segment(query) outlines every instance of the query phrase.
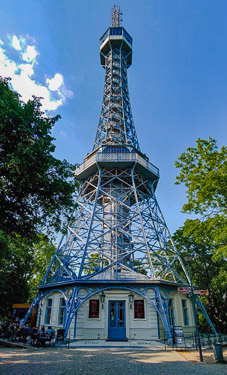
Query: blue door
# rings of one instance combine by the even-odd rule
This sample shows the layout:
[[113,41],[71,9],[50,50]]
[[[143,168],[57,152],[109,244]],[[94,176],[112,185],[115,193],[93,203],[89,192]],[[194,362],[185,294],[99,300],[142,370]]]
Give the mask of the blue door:
[[109,313],[108,334],[108,339],[113,340],[126,340],[126,335],[125,314],[125,301],[109,301]]

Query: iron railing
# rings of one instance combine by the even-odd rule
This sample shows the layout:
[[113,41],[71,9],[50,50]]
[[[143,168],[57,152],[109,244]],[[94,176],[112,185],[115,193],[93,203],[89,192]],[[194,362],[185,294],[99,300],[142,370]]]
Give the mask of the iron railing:
[[[173,340],[172,345],[169,345],[168,337],[167,337],[165,333],[163,341],[162,339],[160,340],[165,342],[165,347],[170,346],[174,349],[188,350],[192,349],[197,350],[198,348],[198,337],[197,337],[195,332],[191,332],[184,333],[184,337],[182,341],[182,345],[177,344],[173,338]],[[219,344],[226,345],[227,343],[227,334],[221,334],[221,333],[217,335],[206,333],[201,333],[199,334],[201,346],[204,349],[212,348],[214,344],[221,343]]]
[[96,160],[98,162],[111,162],[120,161],[125,162],[123,161],[133,162],[137,162],[152,172],[156,175],[159,176],[159,169],[156,167],[151,163],[136,153],[103,153],[99,152],[95,155],[97,155]]

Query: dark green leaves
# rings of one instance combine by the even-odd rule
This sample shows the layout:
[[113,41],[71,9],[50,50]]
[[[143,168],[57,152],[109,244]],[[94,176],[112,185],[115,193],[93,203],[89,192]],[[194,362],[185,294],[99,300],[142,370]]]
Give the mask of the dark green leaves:
[[212,215],[221,214],[226,210],[227,196],[227,192],[226,188],[227,182],[227,148],[223,146],[219,151],[215,140],[210,138],[207,140],[197,139],[197,148],[189,147],[186,152],[181,155],[176,163],[176,167],[181,169],[179,176],[177,178],[176,184],[184,183],[187,189],[187,202],[183,207],[183,212],[206,214]]
[[[203,302],[210,316],[218,331],[225,331],[227,319],[227,300],[226,296],[227,286],[227,219],[226,214],[227,192],[226,188],[227,184],[227,148],[223,146],[219,151],[215,139],[208,138],[210,140],[204,140],[198,139],[196,147],[189,147],[186,152],[181,155],[176,163],[176,167],[181,169],[176,184],[184,183],[187,189],[187,201],[184,205],[182,211],[189,213],[193,213],[197,215],[197,219],[193,220],[186,220],[183,227],[176,231],[174,239],[182,258],[186,256],[190,255],[191,259],[190,264],[193,282],[202,289],[208,289],[209,295],[203,297]],[[206,327],[204,319],[200,315],[200,320],[205,330]]]
[[0,79],[0,86],[0,195],[1,217],[0,229],[9,234],[17,233],[32,237],[37,231],[43,230],[47,231],[54,230],[58,231],[62,229],[74,209],[75,185],[73,174],[75,166],[71,165],[65,160],[58,160],[53,155],[55,148],[54,139],[51,135],[52,128],[60,116],[52,117],[45,117],[40,108],[40,102],[38,98],[34,98],[26,103],[21,102],[19,95],[11,90],[7,80]]

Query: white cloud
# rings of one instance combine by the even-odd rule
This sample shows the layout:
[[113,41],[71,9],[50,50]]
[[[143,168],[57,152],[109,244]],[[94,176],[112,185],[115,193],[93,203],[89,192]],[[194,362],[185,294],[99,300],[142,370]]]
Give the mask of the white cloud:
[[[35,68],[38,64],[36,59],[38,52],[34,45],[27,45],[25,38],[14,36],[10,38],[10,45],[18,51],[18,59],[12,60],[7,55],[7,46],[3,47],[4,43],[0,40],[0,73],[2,77],[11,77],[11,84],[14,90],[20,94],[23,101],[26,102],[34,96],[41,97],[42,110],[47,111],[53,111],[66,102],[66,98],[73,98],[73,92],[67,89],[64,83],[64,78],[60,73],[56,73],[52,78],[46,79],[46,85],[40,83],[33,78]],[[20,57],[25,61],[25,63],[21,63]],[[28,36],[30,41],[32,37]]]
[[1,76],[4,77],[11,77],[15,75],[18,69],[17,64],[13,61],[7,58],[6,54],[5,56],[5,51],[1,46],[0,49],[0,68]]
[[51,79],[46,79],[46,84],[47,82],[48,88],[52,91],[57,91],[63,83],[63,76],[61,74],[57,73],[56,73],[54,77]]
[[32,46],[28,45],[25,52],[23,53],[22,54],[22,58],[24,61],[31,62],[35,62],[36,60],[36,56],[37,58],[38,52],[36,50],[35,46]]
[[12,43],[12,47],[18,51],[22,50],[21,43],[20,44],[20,39],[18,39],[16,35],[13,35],[11,42]]
[[3,41],[1,39],[0,41],[0,45],[4,45]]
[[60,131],[60,135],[64,137],[66,137],[66,133],[64,131]]
[[17,67],[21,70],[21,73],[25,74],[31,77],[34,73],[34,70],[32,65],[30,64],[21,64]]

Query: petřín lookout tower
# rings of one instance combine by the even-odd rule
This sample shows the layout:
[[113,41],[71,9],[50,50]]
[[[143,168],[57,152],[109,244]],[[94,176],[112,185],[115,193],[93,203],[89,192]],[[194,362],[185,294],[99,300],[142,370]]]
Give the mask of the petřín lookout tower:
[[101,65],[105,70],[104,92],[100,118],[92,152],[87,155],[83,163],[75,169],[75,178],[80,183],[80,187],[75,215],[68,227],[67,235],[63,236],[31,307],[38,305],[38,324],[51,325],[56,329],[63,328],[66,336],[76,339],[126,340],[135,339],[152,340],[162,338],[165,334],[171,342],[173,325],[182,325],[185,331],[192,330],[194,323],[191,300],[188,296],[182,296],[177,293],[177,287],[189,285],[190,280],[185,267],[173,242],[155,196],[155,192],[159,178],[159,171],[141,151],[133,120],[128,90],[127,71],[132,63],[132,38],[121,25],[119,7],[113,6],[111,25],[100,39],[100,57]]

